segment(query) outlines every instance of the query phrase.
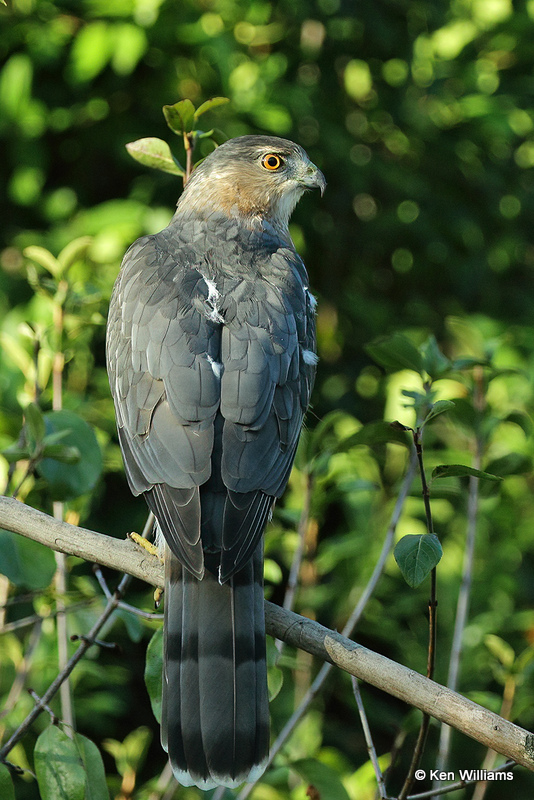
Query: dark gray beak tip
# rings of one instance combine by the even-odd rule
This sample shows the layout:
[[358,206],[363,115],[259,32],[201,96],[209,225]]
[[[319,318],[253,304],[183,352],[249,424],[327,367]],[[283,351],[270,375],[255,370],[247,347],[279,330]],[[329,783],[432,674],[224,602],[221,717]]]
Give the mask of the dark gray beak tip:
[[327,185],[326,180],[322,172],[317,168],[308,176],[304,182],[303,182],[307,189],[319,189],[322,197]]
[[318,188],[320,191],[321,197],[323,196],[326,188],[327,184],[326,180],[322,172],[317,168],[314,177],[314,188]]

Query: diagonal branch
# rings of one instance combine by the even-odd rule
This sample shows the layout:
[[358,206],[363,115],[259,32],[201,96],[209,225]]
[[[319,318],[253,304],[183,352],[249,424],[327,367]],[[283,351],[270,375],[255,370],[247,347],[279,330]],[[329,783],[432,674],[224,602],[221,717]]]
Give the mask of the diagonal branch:
[[[419,709],[533,771],[534,767],[534,735],[494,713],[410,669],[366,648],[315,622],[267,602],[266,607],[266,624],[268,633],[294,647],[300,648]],[[38,541],[50,547],[130,574],[156,586],[163,585],[163,567],[157,558],[149,555],[130,541],[116,539],[54,519],[10,498],[0,498],[0,526]]]

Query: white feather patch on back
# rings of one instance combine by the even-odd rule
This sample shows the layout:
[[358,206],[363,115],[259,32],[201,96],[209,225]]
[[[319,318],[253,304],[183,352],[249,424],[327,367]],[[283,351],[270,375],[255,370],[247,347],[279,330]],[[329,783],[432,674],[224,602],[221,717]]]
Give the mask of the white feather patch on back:
[[210,320],[217,323],[223,323],[224,319],[218,309],[218,302],[220,297],[220,293],[217,288],[215,282],[203,276],[208,290],[208,294],[207,303],[211,308],[207,315]]
[[316,365],[319,361],[317,354],[310,350],[302,350],[302,357],[305,364],[312,365]]
[[208,353],[207,355],[207,359],[211,366],[213,372],[216,378],[220,380],[223,370],[223,364],[214,360]]

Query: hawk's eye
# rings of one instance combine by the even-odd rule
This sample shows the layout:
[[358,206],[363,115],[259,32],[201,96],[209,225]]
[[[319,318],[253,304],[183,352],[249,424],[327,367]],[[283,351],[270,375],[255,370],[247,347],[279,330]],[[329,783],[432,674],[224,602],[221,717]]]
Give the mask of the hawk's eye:
[[270,171],[274,171],[280,168],[283,164],[283,160],[278,155],[274,154],[268,154],[263,157],[261,162],[263,167]]

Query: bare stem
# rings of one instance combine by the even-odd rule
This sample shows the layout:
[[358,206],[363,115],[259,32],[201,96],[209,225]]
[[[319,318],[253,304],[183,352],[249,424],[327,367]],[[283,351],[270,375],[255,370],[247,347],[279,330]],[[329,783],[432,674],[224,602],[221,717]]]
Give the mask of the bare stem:
[[312,475],[306,474],[306,480],[304,501],[298,527],[298,544],[294,556],[291,567],[283,603],[283,608],[292,610],[296,593],[301,564],[304,556],[306,535],[308,528],[310,512],[310,508],[314,482]]
[[384,779],[379,763],[371,732],[360,691],[358,679],[353,676],[351,679],[354,694],[361,722],[367,749],[375,774],[380,795],[380,800],[388,800],[386,790]]
[[0,714],[0,719],[8,714],[15,706],[21,694],[33,660],[33,657],[40,641],[42,629],[42,619],[39,617],[31,632],[28,645],[18,669],[2,711]]
[[[429,603],[429,637],[427,661],[427,677],[431,679],[434,673],[436,645],[437,609],[437,574],[435,566],[431,572],[431,589]],[[429,714],[423,714],[420,728],[409,769],[403,786],[397,800],[406,800],[414,781],[415,772],[418,767],[422,757],[427,738],[430,719]],[[430,502],[430,494],[425,475],[422,442],[422,430],[419,426],[413,433],[414,444],[420,473],[428,534],[433,532],[433,523]]]
[[193,169],[193,152],[195,148],[195,136],[191,133],[184,133],[183,137],[186,156],[186,169],[185,174],[183,178],[183,182],[184,186],[185,186],[191,176]]
[[[52,372],[52,406],[54,411],[62,410],[63,390],[63,376],[65,360],[63,350],[64,320],[64,310],[63,305],[69,285],[63,278],[59,282],[53,305],[54,347],[55,348]],[[65,598],[67,591],[67,560],[64,553],[55,553],[56,567],[55,581],[57,614],[56,621],[58,657],[58,664],[60,675],[65,669],[68,662],[68,636]],[[68,676],[60,685],[60,694],[61,716],[67,725],[70,732],[74,729],[74,715],[70,682]],[[55,501],[52,506],[55,519],[64,520],[64,503]]]
[[[303,507],[300,516],[298,528],[298,538],[297,547],[294,554],[291,566],[283,602],[283,607],[290,610],[293,609],[298,583],[301,566],[305,551],[306,541],[306,535],[308,530],[311,501],[314,483],[313,478],[310,474],[307,474]],[[284,644],[282,640],[276,640],[276,648],[280,654]]]
[[[472,583],[477,526],[479,493],[479,479],[471,475],[469,480],[466,541],[462,571],[461,583],[458,596],[454,629],[449,664],[447,687],[456,692],[459,677],[463,634],[467,623]],[[448,760],[451,743],[452,729],[446,725],[441,725],[440,736],[436,764],[436,769],[440,772],[444,770]],[[475,410],[480,418],[486,402],[483,371],[481,367],[476,367],[474,375],[473,403]],[[484,445],[483,436],[478,432],[475,439],[475,450],[473,460],[473,466],[476,470],[481,468]]]

